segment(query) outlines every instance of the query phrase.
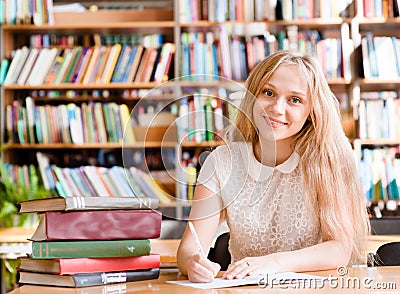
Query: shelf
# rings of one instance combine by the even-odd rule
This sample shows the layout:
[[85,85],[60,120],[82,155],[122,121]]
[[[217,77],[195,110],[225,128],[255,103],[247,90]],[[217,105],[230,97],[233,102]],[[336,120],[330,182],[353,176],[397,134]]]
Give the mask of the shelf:
[[[16,85],[18,84],[3,86],[5,90],[74,90],[97,89],[152,89],[164,84],[153,82],[147,83],[120,83],[98,84],[90,84],[86,85],[80,84],[68,83],[45,85],[29,86],[31,85]],[[176,84],[172,83],[170,87]]]
[[386,90],[393,91],[398,91],[398,90],[400,86],[400,79],[386,80],[376,78],[374,79],[370,79],[360,78],[358,81],[361,91],[388,91]]
[[62,143],[54,144],[4,144],[4,148],[9,150],[22,149],[109,149],[132,148],[148,148],[175,147],[177,143],[173,142],[138,142],[135,144],[126,144],[122,145],[121,143],[108,143],[104,144],[96,143],[89,143],[78,145],[80,144],[66,144]]
[[[32,97],[35,101],[46,102],[85,102],[89,101],[102,102],[106,102],[115,101],[116,99],[112,97],[111,98],[112,94],[110,94],[110,97],[94,97],[88,94],[89,95],[79,95],[68,97],[70,96],[62,95],[56,97],[40,96]],[[156,100],[169,100],[176,99],[176,95],[171,94],[161,95],[148,95],[146,94],[142,96],[136,96],[120,97],[120,94],[117,98],[118,101],[128,102],[131,101],[137,101],[141,99]]]
[[89,24],[85,23],[74,23],[72,22],[67,25],[53,25],[45,24],[40,26],[30,25],[4,25],[2,29],[6,32],[26,32],[30,34],[45,31],[65,31],[76,30],[78,29],[82,31],[89,30],[110,30],[117,29],[115,30],[127,29],[132,30],[136,29],[151,28],[157,29],[166,28],[174,28],[175,24],[174,21],[140,21],[136,22],[132,20],[131,22],[111,23],[104,22],[100,23]]
[[336,28],[344,23],[348,23],[349,21],[345,19],[341,18],[332,18],[328,19],[318,18],[313,18],[315,19],[295,20],[285,21],[281,20],[269,22],[266,23],[270,25],[282,26],[286,26],[295,25],[301,27],[302,29],[307,28],[322,28],[326,29],[328,27],[336,27]]
[[378,145],[382,146],[389,145],[400,145],[400,139],[358,139],[354,140],[355,145],[356,144],[365,145]]
[[310,27],[314,28],[330,26],[338,26],[347,21],[345,19],[339,18],[324,19],[320,18],[314,18],[316,19],[298,20],[294,20],[286,21],[282,20],[272,21],[264,20],[266,21],[228,21],[222,22],[199,20],[201,21],[180,23],[180,26],[184,28],[187,27],[211,27],[223,25],[247,25],[260,24],[275,25],[284,26],[295,25],[305,27]]

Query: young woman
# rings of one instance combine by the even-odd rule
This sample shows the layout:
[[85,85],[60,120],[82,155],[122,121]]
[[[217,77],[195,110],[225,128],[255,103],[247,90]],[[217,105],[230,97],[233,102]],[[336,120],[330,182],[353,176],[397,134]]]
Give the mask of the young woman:
[[[290,51],[280,51],[271,55],[257,65],[246,80],[246,90],[231,135],[233,142],[217,148],[208,156],[200,172],[189,218],[197,231],[203,250],[208,252],[220,221],[226,219],[230,232],[229,250],[233,261],[224,274],[226,279],[241,278],[247,275],[289,271],[306,271],[330,269],[350,264],[366,262],[365,251],[369,225],[365,200],[362,192],[351,146],[342,129],[338,101],[332,93],[316,58],[311,55]],[[193,282],[210,282],[220,270],[219,265],[201,257],[190,230],[186,229],[178,250],[178,267]]]

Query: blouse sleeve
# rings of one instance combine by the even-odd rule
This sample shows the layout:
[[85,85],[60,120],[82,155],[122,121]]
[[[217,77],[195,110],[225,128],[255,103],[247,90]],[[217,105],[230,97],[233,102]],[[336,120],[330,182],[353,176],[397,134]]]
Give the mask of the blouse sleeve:
[[205,160],[202,166],[201,167],[197,180],[197,184],[200,184],[204,186],[213,192],[217,194],[220,190],[220,181],[217,173],[218,152],[219,153],[218,147],[217,149],[210,153]]

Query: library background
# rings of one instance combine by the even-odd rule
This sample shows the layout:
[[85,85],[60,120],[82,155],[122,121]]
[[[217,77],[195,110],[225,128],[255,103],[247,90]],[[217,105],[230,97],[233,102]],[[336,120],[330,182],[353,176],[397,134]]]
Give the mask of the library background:
[[[400,165],[399,156],[400,134],[400,110],[398,98],[400,79],[399,1],[393,0],[298,1],[294,0],[223,0],[90,1],[26,0],[0,0],[0,98],[0,141],[1,145],[0,176],[0,228],[35,227],[39,222],[36,214],[19,214],[19,202],[33,199],[70,196],[139,197],[158,200],[157,209],[163,213],[162,224],[173,220],[184,223],[189,211],[197,173],[206,154],[224,141],[219,135],[234,117],[245,79],[256,63],[276,50],[293,49],[316,53],[331,87],[340,102],[344,128],[353,146],[368,204],[374,234],[400,234]],[[15,272],[9,244],[2,243],[2,276]],[[12,287],[13,280],[3,280],[2,289]],[[160,237],[173,238],[166,233]]]

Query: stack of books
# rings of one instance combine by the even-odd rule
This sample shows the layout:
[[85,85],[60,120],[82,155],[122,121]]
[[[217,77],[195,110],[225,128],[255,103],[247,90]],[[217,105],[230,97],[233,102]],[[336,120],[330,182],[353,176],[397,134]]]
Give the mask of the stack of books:
[[160,255],[150,253],[150,239],[155,239],[160,236],[162,216],[160,212],[154,209],[158,207],[158,202],[153,198],[119,197],[60,197],[25,201],[20,203],[20,212],[29,213],[36,213],[40,216],[39,224],[31,238],[32,242],[32,251],[31,255],[19,258],[19,283],[69,287],[84,287],[154,279],[159,278],[160,266]]

